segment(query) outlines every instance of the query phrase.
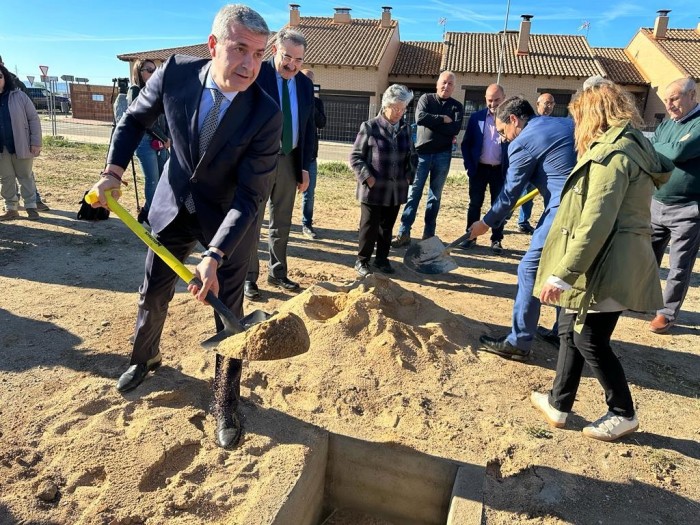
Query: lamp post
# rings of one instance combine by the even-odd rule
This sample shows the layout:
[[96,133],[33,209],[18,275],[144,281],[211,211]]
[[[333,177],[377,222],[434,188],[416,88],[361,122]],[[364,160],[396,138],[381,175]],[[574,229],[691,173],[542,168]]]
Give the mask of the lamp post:
[[504,27],[502,35],[501,44],[501,48],[499,58],[499,62],[497,74],[497,84],[500,84],[500,80],[501,74],[503,70],[504,60],[505,44],[507,28],[509,15],[510,5],[510,0],[507,0],[507,8],[505,18]]

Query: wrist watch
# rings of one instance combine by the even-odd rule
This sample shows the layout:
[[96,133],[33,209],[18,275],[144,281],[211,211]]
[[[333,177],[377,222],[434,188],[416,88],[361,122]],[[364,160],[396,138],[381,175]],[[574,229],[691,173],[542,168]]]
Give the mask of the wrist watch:
[[217,268],[222,266],[223,260],[222,256],[215,252],[210,249],[208,249],[202,253],[202,257],[210,257],[214,259],[217,263]]

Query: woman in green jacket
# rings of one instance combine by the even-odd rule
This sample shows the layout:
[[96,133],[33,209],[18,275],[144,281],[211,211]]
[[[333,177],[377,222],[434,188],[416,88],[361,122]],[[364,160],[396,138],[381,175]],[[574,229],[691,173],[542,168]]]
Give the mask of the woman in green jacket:
[[560,347],[554,383],[549,394],[532,392],[531,401],[553,427],[563,427],[574,403],[584,364],[587,363],[605,391],[608,413],[582,430],[587,437],[610,441],[635,431],[638,427],[633,401],[622,366],[610,347],[610,339],[622,310],[654,311],[662,302],[658,272],[650,240],[650,203],[653,190],[668,179],[672,166],[658,157],[650,143],[636,128],[641,119],[631,96],[616,85],[605,84],[591,87],[579,92],[569,107],[576,125],[575,141],[579,159],[564,187],[560,206],[544,246],[535,286],[542,303],[554,304],[562,307],[559,322]]

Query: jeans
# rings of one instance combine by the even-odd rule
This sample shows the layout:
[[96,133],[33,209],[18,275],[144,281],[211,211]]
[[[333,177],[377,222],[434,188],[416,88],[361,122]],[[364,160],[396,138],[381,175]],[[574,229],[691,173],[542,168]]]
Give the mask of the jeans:
[[536,276],[544,244],[552,224],[557,208],[545,210],[533,234],[530,246],[518,266],[517,290],[512,317],[512,329],[506,340],[512,345],[524,351],[529,351],[535,336],[540,313],[541,304],[538,298],[533,295]]
[[[533,205],[533,199],[521,205],[518,221],[519,225],[529,224],[529,221],[532,213]],[[531,191],[535,189],[535,186],[529,183],[523,191],[522,196],[524,196]]]
[[135,154],[139,161],[145,180],[145,203],[143,207],[147,209],[154,196],[157,185],[165,164],[169,157],[169,153],[167,149],[163,149],[159,151],[154,150],[151,146],[152,138],[147,132],[138,145]]
[[306,191],[303,192],[301,200],[302,206],[302,225],[308,227],[312,227],[313,221],[314,197],[317,178],[317,161],[315,158],[311,163],[309,169],[309,185]]
[[435,236],[436,222],[440,207],[442,191],[449,171],[451,160],[451,150],[439,153],[429,154],[419,154],[418,164],[414,181],[409,190],[408,199],[404,207],[398,232],[399,236],[410,236],[411,228],[415,220],[418,208],[426,181],[430,174],[430,180],[427,199],[423,235],[423,239]]

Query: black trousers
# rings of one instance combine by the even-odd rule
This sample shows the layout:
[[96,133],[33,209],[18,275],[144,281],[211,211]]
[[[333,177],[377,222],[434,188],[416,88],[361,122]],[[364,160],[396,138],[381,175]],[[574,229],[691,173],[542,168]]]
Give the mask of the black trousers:
[[364,263],[368,263],[376,246],[376,254],[375,259],[380,262],[387,261],[390,249],[393,228],[399,213],[400,205],[391,206],[373,205],[361,203],[361,215],[360,219],[358,260]]
[[[144,282],[141,286],[131,364],[143,363],[157,355],[169,304],[174,295],[176,283],[179,278],[150,248],[146,257]],[[196,215],[189,214],[183,207],[171,224],[154,237],[182,262],[192,253],[198,242],[207,247],[208,242],[203,238]],[[218,298],[239,318],[243,316],[243,286],[247,270],[249,249],[245,248],[240,251],[246,256],[227,259],[219,270],[217,275],[220,287]],[[214,384],[215,392],[215,405],[221,408],[236,409],[240,395],[241,361],[217,355]],[[251,227],[241,246],[250,247],[255,234],[255,228]],[[217,332],[224,327],[216,315],[215,321]],[[186,329],[188,320],[182,319],[177,322]]]
[[[493,204],[502,190],[505,182],[505,178],[501,166],[492,166],[479,163],[476,174],[469,177],[469,203],[467,213],[467,229],[474,223],[480,220],[481,212],[484,202],[487,188],[489,189],[491,202]],[[504,224],[500,227],[492,229],[491,241],[501,241],[503,238]]]
[[563,412],[570,412],[573,406],[583,370],[584,363],[589,365],[594,375],[604,389],[606,401],[609,411],[624,417],[632,417],[635,413],[633,402],[623,368],[610,345],[610,339],[622,312],[588,312],[580,334],[574,331],[577,314],[567,312],[562,308],[559,319],[560,346],[554,383],[549,398],[550,405]]

